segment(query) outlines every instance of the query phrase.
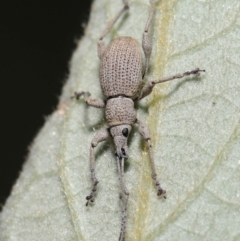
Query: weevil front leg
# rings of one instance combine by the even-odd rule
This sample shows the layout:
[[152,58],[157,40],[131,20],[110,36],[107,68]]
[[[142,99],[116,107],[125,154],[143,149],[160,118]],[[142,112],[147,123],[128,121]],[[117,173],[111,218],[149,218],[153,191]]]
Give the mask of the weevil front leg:
[[99,99],[92,99],[90,98],[91,94],[89,92],[85,92],[84,91],[80,92],[75,92],[73,97],[74,97],[78,100],[82,95],[84,100],[88,105],[98,108],[104,108],[105,106],[105,102],[103,100]]
[[159,180],[157,179],[157,175],[156,171],[155,164],[153,156],[152,148],[149,131],[147,125],[142,122],[141,121],[137,119],[136,122],[139,126],[139,131],[141,135],[142,135],[144,139],[147,143],[148,147],[148,151],[150,160],[151,170],[152,171],[151,176],[154,181],[157,188],[157,194],[158,196],[163,195],[165,199],[166,198],[165,195],[166,191],[161,188]]
[[148,18],[146,24],[143,34],[142,39],[142,46],[145,56],[145,67],[143,75],[143,77],[147,74],[149,63],[150,55],[151,57],[152,47],[151,42],[149,36],[149,28],[151,24],[153,18],[155,7],[155,2],[154,0],[150,0],[151,7]]
[[121,9],[107,26],[104,30],[99,38],[98,45],[98,55],[101,60],[101,56],[102,57],[105,50],[105,46],[103,40],[103,39],[109,32],[112,28],[115,23],[125,11],[129,9],[128,0],[123,0],[123,2],[124,6]]
[[153,81],[150,81],[146,83],[143,87],[140,95],[137,99],[139,100],[143,98],[151,93],[155,85],[161,83],[169,81],[176,79],[178,79],[182,78],[186,76],[192,75],[199,76],[200,74],[200,72],[205,72],[205,70],[202,70],[198,68],[195,69],[191,71],[188,71],[181,74],[177,74],[169,77],[167,77]]
[[89,202],[94,202],[94,195],[97,189],[96,188],[99,181],[98,180],[96,177],[95,170],[95,160],[94,149],[100,142],[104,141],[108,138],[110,137],[109,131],[107,128],[103,128],[99,130],[94,137],[91,143],[90,152],[90,165],[92,184],[92,189],[90,195],[89,195],[86,197],[87,201],[86,206],[88,206]]

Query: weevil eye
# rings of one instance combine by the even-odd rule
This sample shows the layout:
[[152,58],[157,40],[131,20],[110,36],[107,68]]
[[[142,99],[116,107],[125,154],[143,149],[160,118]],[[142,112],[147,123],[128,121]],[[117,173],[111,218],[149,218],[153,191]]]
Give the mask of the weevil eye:
[[123,136],[127,137],[128,135],[128,128],[124,128],[122,131]]

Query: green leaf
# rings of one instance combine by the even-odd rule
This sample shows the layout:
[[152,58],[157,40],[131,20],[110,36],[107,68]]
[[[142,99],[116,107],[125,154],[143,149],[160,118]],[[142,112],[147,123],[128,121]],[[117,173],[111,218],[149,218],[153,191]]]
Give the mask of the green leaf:
[[[197,78],[186,78],[158,85],[152,94],[138,104],[138,118],[147,123],[150,129],[157,171],[163,188],[167,190],[167,200],[158,198],[152,181],[148,157],[144,143],[135,127],[129,143],[130,156],[125,174],[127,187],[130,193],[126,240],[136,241],[213,240],[240,240],[240,88],[240,21],[239,0],[188,1],[163,0],[157,3],[152,31],[153,51],[151,61],[151,68],[147,80],[152,80],[198,68],[206,69],[206,73]],[[99,62],[97,55],[97,41],[101,32],[122,5],[121,1],[98,0],[94,2],[89,24],[72,58],[69,79],[64,87],[58,108],[47,121],[43,128],[33,142],[29,156],[0,216],[0,240],[9,241],[56,240],[93,240],[117,240],[120,228],[120,207],[118,197],[119,188],[116,162],[112,142],[101,144],[96,151],[97,163],[96,167],[99,183],[97,196],[94,205],[85,207],[85,198],[89,193],[91,188],[89,164],[89,147],[95,131],[105,124],[103,110],[87,107],[83,101],[74,101],[70,99],[74,92],[82,90],[90,91],[94,97],[103,98],[98,80]],[[118,36],[132,36],[140,42],[149,8],[148,0],[131,0],[129,13],[116,24],[112,32],[106,38],[107,43]]]

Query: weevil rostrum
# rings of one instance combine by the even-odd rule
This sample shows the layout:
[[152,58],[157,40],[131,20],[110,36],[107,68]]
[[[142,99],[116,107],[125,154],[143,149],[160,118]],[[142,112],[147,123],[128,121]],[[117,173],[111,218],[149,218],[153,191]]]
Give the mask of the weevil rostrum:
[[119,197],[121,201],[121,227],[119,241],[124,239],[126,227],[127,209],[129,194],[124,181],[124,162],[128,157],[128,147],[127,143],[129,134],[134,124],[138,124],[139,132],[147,143],[149,157],[151,168],[151,176],[157,189],[157,195],[165,197],[166,192],[161,186],[156,173],[151,144],[151,138],[147,126],[136,117],[136,111],[134,108],[134,102],[142,99],[151,93],[156,84],[176,79],[179,79],[185,76],[193,75],[197,76],[205,70],[196,69],[164,78],[148,82],[142,87],[142,81],[147,74],[152,47],[149,36],[149,29],[153,18],[155,7],[155,0],[150,0],[150,10],[142,37],[142,47],[145,57],[145,61],[143,62],[141,47],[137,41],[131,37],[127,36],[118,37],[105,47],[103,39],[109,32],[117,20],[122,16],[125,11],[129,9],[128,0],[123,0],[123,7],[116,15],[108,25],[99,38],[98,45],[98,54],[100,61],[100,85],[106,100],[96,99],[90,99],[90,92],[75,92],[74,98],[79,99],[81,96],[88,105],[98,108],[105,108],[105,115],[109,127],[100,129],[93,138],[90,149],[90,164],[92,184],[92,189],[90,194],[86,197],[87,201],[86,205],[94,201],[95,195],[97,188],[98,181],[95,170],[95,163],[94,148],[101,142],[111,137],[113,139],[116,150],[115,154],[117,159],[117,163],[120,185],[120,192]]

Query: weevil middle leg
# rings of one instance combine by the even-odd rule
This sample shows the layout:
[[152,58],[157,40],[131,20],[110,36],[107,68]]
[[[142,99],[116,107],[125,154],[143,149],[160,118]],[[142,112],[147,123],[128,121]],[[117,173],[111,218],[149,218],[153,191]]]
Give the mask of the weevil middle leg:
[[202,70],[198,68],[196,68],[196,69],[179,74],[178,74],[171,76],[159,79],[154,81],[150,81],[145,84],[142,89],[140,94],[137,99],[139,100],[145,97],[151,93],[156,84],[157,84],[173,80],[183,78],[185,76],[193,75],[198,76],[200,75],[200,72],[205,72],[205,70]]
[[82,95],[84,100],[89,106],[90,106],[98,108],[104,108],[105,106],[105,102],[101,99],[94,99],[90,98],[91,94],[88,92],[83,91],[81,92],[75,92],[73,97],[74,99],[74,97],[78,100]]

